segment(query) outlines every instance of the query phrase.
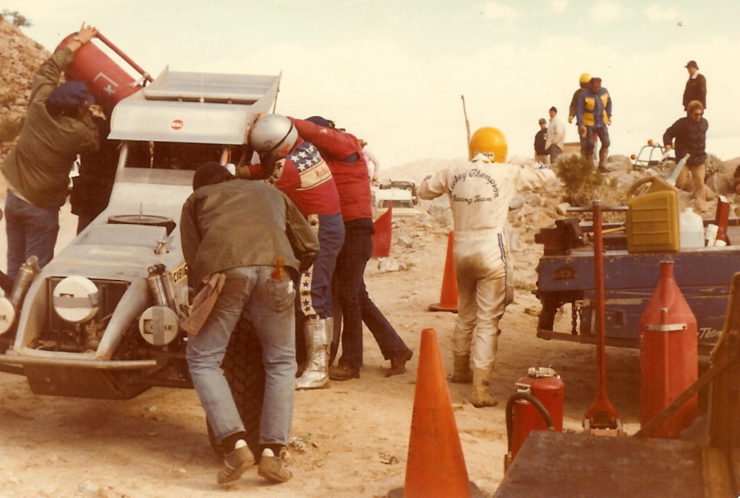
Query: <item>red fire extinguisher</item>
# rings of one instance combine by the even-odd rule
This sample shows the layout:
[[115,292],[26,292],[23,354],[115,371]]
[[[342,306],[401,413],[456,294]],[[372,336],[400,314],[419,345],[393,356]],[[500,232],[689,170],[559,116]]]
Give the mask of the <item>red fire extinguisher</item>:
[[[106,114],[110,115],[114,106],[121,100],[142,88],[134,79],[93,43],[83,44],[75,53],[73,61],[65,70],[68,79],[85,83],[98,104],[102,106]],[[136,70],[148,81],[152,81],[151,76],[128,57],[106,38],[99,33],[95,36]],[[62,40],[55,50],[58,50],[70,43],[77,33],[72,33]]]
[[[674,279],[674,266],[672,261],[662,261],[660,265],[660,279],[652,297],[640,320],[641,358],[641,395],[640,418],[642,427],[672,402],[675,398],[696,381],[698,374],[698,340],[696,319]],[[670,438],[678,438],[680,431],[692,422],[696,412],[698,398],[695,396],[680,407],[668,420],[647,436]]]
[[505,459],[505,471],[509,467],[530,432],[534,430],[551,430],[562,432],[563,420],[564,392],[564,384],[553,368],[541,367],[528,368],[528,375],[519,379],[515,384],[517,392],[509,398],[506,408],[506,418],[508,450]]

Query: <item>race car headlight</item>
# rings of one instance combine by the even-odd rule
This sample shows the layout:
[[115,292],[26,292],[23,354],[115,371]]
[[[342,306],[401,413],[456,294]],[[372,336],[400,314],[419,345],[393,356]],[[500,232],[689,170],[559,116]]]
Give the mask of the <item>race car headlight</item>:
[[177,314],[170,308],[166,306],[157,305],[147,308],[142,314],[139,321],[139,332],[143,339],[150,344],[156,346],[163,346],[170,343],[177,335],[179,323]]
[[14,308],[11,302],[5,297],[0,297],[0,336],[6,332],[10,329],[14,322],[16,313]]
[[76,323],[82,322],[90,319],[96,314],[99,308],[99,295],[97,286],[90,280],[84,277],[78,276],[68,276],[60,281],[53,290],[53,307],[58,316],[67,322]]

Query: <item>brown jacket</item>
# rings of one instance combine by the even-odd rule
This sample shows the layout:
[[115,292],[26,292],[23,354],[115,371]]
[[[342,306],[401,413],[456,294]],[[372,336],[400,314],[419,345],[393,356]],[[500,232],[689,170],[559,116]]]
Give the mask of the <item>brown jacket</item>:
[[34,205],[49,210],[56,210],[64,204],[68,192],[69,174],[78,153],[95,151],[99,145],[98,131],[89,113],[81,120],[66,115],[56,119],[52,118],[46,110],[45,101],[57,85],[62,70],[71,63],[74,54],[66,47],[57,52],[44,62],[34,77],[30,104],[17,146],[9,154],[2,167],[2,171],[11,187]]
[[319,248],[318,240],[306,220],[291,201],[280,191],[264,182],[238,179],[199,188],[193,192],[183,205],[180,225],[183,254],[189,269],[189,282],[200,283],[203,277],[232,268],[248,266],[274,266],[278,257],[283,259],[284,265],[297,271],[303,271],[311,265]]

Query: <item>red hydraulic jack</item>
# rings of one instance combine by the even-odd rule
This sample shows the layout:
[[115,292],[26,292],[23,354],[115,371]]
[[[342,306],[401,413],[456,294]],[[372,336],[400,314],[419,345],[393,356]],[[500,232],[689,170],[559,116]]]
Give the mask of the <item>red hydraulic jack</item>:
[[613,436],[622,434],[622,428],[616,410],[608,399],[606,383],[605,340],[605,295],[603,241],[602,226],[602,207],[599,200],[595,200],[592,205],[593,224],[594,271],[596,306],[596,361],[598,386],[597,387],[597,396],[584,415],[583,425],[585,432],[594,435],[604,435]]

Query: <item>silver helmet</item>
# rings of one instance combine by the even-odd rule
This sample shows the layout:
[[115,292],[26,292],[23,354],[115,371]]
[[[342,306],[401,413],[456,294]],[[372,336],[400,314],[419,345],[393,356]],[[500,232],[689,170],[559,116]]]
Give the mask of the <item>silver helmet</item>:
[[254,123],[249,135],[249,144],[257,153],[278,157],[287,154],[293,147],[298,139],[298,133],[292,122],[284,116],[275,114],[269,114],[261,117]]

